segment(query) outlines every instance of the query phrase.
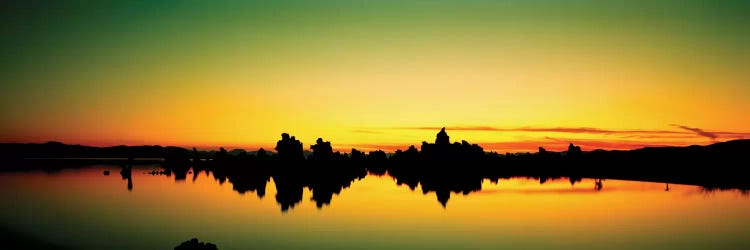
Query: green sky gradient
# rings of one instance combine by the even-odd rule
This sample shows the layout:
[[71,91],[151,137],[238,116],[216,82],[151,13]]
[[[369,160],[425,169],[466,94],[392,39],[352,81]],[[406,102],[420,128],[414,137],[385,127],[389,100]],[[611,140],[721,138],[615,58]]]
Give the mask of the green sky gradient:
[[[321,129],[305,130],[288,124],[347,131],[364,127],[443,124],[498,125],[496,120],[482,118],[489,112],[500,111],[507,117],[503,125],[536,125],[648,128],[680,123],[720,130],[743,130],[750,118],[740,116],[750,109],[748,71],[750,64],[750,1],[220,1],[10,1],[0,7],[0,140],[59,140],[106,143],[95,138],[114,134],[111,143],[147,142],[208,143],[255,143],[271,141],[282,130],[298,129],[302,134],[325,133],[353,143],[356,138]],[[673,114],[664,119],[644,108],[621,108],[607,100],[608,110],[581,110],[591,117],[600,117],[602,113],[623,112],[631,121],[560,116],[534,108],[542,100],[550,100],[550,106],[587,105],[576,100],[608,96],[617,103],[666,102],[671,99],[695,99],[696,106],[677,111],[685,103],[676,101],[671,108],[658,111]],[[424,102],[442,108],[435,95],[455,99],[444,121],[419,109],[411,113],[378,114],[383,110]],[[522,93],[557,89],[580,77],[587,78],[575,87],[592,93],[526,97],[503,90]],[[470,92],[457,83],[434,86],[424,83],[440,77],[436,72],[452,72],[442,79],[465,76],[468,86],[475,76],[483,91]],[[479,109],[473,116],[460,111],[495,105],[497,99],[512,100],[511,104],[526,107],[521,114],[503,109]],[[222,110],[208,117],[222,122],[198,124],[179,110],[194,109],[204,114],[213,108]],[[122,131],[142,130],[146,127],[180,131],[162,138]],[[302,112],[308,108],[331,111],[301,114],[299,119],[280,117],[279,112]],[[406,78],[374,84],[360,78],[375,79],[384,75]],[[167,120],[150,123],[141,120],[170,116],[175,125],[163,125]],[[373,92],[374,99],[356,94],[386,87],[390,93]],[[229,135],[243,129],[258,131],[235,138]],[[649,81],[627,80],[633,75],[651,77]],[[283,96],[296,99],[299,105],[284,104]],[[446,94],[430,92],[434,88],[445,88]],[[343,106],[351,107],[338,113],[330,110]],[[191,138],[179,139],[187,133],[201,134]],[[369,114],[350,115],[357,109]],[[643,98],[643,91],[656,91]],[[565,75],[557,83],[555,74]],[[232,118],[245,111],[242,119]],[[223,98],[229,103],[215,104]],[[275,123],[261,125],[266,119]]]

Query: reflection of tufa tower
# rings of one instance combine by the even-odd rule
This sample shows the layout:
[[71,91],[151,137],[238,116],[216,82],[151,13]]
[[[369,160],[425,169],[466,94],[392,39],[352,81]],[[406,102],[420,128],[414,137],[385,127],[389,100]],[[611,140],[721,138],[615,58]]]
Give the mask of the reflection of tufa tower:
[[450,144],[449,137],[445,131],[445,127],[444,126],[438,134],[437,134],[435,142],[436,145],[446,145]]

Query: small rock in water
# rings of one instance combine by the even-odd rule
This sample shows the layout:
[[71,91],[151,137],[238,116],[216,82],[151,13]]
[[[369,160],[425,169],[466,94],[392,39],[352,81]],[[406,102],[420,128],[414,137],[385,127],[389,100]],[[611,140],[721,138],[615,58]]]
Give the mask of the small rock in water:
[[110,171],[108,170],[104,170],[103,174],[106,176],[108,176],[110,173]]

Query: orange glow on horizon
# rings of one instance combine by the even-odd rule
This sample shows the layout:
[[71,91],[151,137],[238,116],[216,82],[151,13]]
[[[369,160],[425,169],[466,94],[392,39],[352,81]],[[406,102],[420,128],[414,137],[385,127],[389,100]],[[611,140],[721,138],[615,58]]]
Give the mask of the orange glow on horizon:
[[[457,133],[448,128],[448,132],[451,137],[451,142],[459,142],[466,139],[469,143],[480,145],[487,152],[496,152],[500,153],[511,152],[536,152],[540,146],[551,151],[566,151],[570,143],[581,146],[585,152],[597,149],[612,150],[629,150],[647,147],[674,146],[707,145],[719,142],[750,137],[750,133],[732,133],[726,136],[712,140],[693,135],[661,136],[628,138],[631,136],[611,138],[610,134],[605,136],[586,134],[582,135],[572,134],[562,134],[568,137],[529,137],[525,134],[517,138],[504,139],[500,137],[499,141],[475,141],[470,138],[478,135],[487,137],[488,132],[482,131],[478,132],[474,131],[465,132],[459,129]],[[275,151],[275,141],[260,143],[251,143],[235,142],[231,143],[211,142],[202,143],[186,142],[182,140],[176,140],[167,143],[147,140],[140,141],[128,140],[117,143],[110,143],[108,139],[95,140],[41,140],[31,137],[9,137],[3,142],[18,143],[44,143],[50,141],[58,141],[68,144],[74,144],[103,147],[123,145],[133,146],[146,145],[176,146],[190,149],[194,147],[200,150],[217,150],[222,147],[228,150],[237,149],[244,149],[250,151],[254,151],[261,148],[271,151]],[[419,149],[422,141],[434,142],[433,130],[416,131],[416,134],[426,135],[425,139],[395,144],[387,142],[381,143],[339,143],[332,141],[333,150],[348,154],[352,148],[366,152],[380,150],[391,153],[397,150],[406,150],[412,145]],[[304,149],[308,151],[315,140],[302,141]],[[489,132],[494,133],[519,134],[517,132]],[[453,133],[468,137],[460,138]],[[678,131],[670,131],[677,133],[682,133]],[[551,133],[559,136],[559,133]]]

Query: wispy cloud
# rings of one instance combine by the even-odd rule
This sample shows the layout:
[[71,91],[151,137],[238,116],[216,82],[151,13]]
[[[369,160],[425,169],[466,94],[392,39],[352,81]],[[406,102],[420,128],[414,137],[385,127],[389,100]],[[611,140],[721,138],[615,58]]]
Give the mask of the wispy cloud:
[[[486,126],[457,126],[453,127],[446,127],[447,130],[462,131],[487,131],[510,132],[548,132],[571,133],[600,134],[689,134],[683,131],[661,130],[641,130],[637,129],[617,130],[586,127],[527,127],[505,128]],[[438,130],[443,127],[396,127],[393,129],[422,130]]]
[[356,133],[375,134],[382,134],[383,132],[371,130],[361,129],[356,129],[351,131],[351,132]]
[[[744,132],[714,131],[708,131],[698,128],[694,128],[682,125],[672,124],[669,125],[683,130],[655,130],[633,129],[608,129],[588,127],[524,127],[506,128],[487,126],[460,126],[446,127],[447,130],[460,131],[485,131],[508,132],[519,132],[562,133],[585,134],[616,135],[620,135],[624,138],[683,138],[690,136],[694,136],[705,137],[714,140],[720,137],[725,137],[731,139],[737,139],[750,137],[750,133]],[[442,127],[394,127],[390,129],[418,130],[438,130]]]
[[719,136],[716,133],[704,131],[703,129],[698,128],[694,128],[682,125],[674,124],[669,124],[672,126],[676,127],[689,131],[693,132],[697,135],[709,138],[712,140],[717,140],[715,139]]
[[[504,127],[482,126],[449,126],[445,128],[450,131],[505,132],[523,132],[534,133],[539,136],[524,136],[518,140],[508,141],[477,141],[467,138],[470,142],[478,144],[488,151],[505,152],[534,152],[541,146],[548,150],[557,151],[565,151],[571,142],[587,150],[601,149],[614,150],[612,149],[627,150],[647,147],[670,146],[686,146],[696,144],[704,144],[703,138],[709,138],[712,142],[736,139],[750,138],[750,132],[712,131],[680,125],[669,124],[676,129],[671,130],[619,129],[609,129],[589,127]],[[352,130],[357,133],[391,133],[380,131],[389,130],[422,130],[437,131],[443,127],[422,126],[408,127],[372,128]],[[395,145],[361,144],[348,144],[342,147],[355,147],[359,149],[372,150],[380,149],[391,152],[400,149],[405,150],[409,144]],[[587,134],[597,138],[585,138]]]
[[[628,150],[646,147],[663,146],[685,146],[693,144],[688,142],[672,141],[645,142],[637,140],[623,140],[619,139],[611,140],[600,140],[572,138],[561,138],[546,137],[534,139],[517,141],[503,141],[497,142],[487,141],[472,142],[478,144],[487,151],[493,151],[502,153],[507,152],[536,152],[540,146],[551,151],[565,151],[571,142],[587,151],[597,149],[617,149]],[[418,149],[420,144],[339,144],[333,145],[335,150],[339,150],[342,152],[348,152],[352,147],[362,151],[383,150],[387,152],[394,152],[397,150],[405,150],[411,145],[415,145]]]
[[546,137],[538,139],[517,141],[485,142],[478,142],[478,144],[488,151],[504,152],[508,151],[513,152],[535,152],[539,147],[543,147],[548,150],[553,151],[565,151],[570,143],[580,146],[586,151],[597,149],[603,149],[610,150],[614,149],[627,150],[649,147],[662,146],[685,146],[693,144],[688,142],[672,141],[645,142],[638,140],[623,140],[619,139],[605,140],[584,139],[572,138],[558,138]]

